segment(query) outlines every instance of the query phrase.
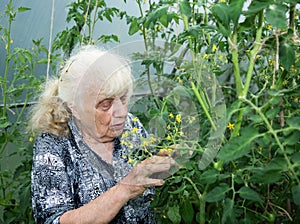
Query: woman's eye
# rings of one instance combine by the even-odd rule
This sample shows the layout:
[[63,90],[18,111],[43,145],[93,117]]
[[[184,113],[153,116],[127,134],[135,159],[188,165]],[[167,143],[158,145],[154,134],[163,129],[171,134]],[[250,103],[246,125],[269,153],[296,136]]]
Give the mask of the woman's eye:
[[123,104],[127,103],[127,99],[128,99],[127,95],[125,95],[120,98],[120,99]]
[[106,100],[102,102],[98,105],[98,107],[96,108],[104,110],[108,110],[111,106],[112,104],[112,100]]

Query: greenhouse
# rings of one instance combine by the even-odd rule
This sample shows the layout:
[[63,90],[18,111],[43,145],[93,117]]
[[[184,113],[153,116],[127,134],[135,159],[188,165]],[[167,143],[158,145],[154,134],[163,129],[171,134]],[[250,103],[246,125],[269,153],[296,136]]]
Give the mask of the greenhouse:
[[0,6],[0,84],[1,90],[0,115],[0,224],[62,223],[143,223],[174,224],[300,223],[300,46],[300,5],[298,0],[128,0],[111,1],[105,0],[24,1],[4,0]]

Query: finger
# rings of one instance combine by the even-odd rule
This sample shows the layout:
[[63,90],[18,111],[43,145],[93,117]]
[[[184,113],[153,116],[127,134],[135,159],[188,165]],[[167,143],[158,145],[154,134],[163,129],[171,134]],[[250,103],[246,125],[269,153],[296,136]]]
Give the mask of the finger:
[[153,156],[143,161],[141,164],[156,164],[163,163],[174,164],[175,162],[172,158],[164,156]]

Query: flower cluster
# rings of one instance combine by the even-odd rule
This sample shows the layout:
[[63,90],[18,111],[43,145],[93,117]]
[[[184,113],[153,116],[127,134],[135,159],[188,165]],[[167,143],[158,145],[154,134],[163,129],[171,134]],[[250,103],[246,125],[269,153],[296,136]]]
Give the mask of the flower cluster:
[[[140,134],[138,128],[134,128],[130,130],[125,130],[121,137],[121,144],[128,148],[128,153],[123,155],[122,157],[127,160],[130,164],[134,166],[138,163],[154,155],[161,153],[165,153],[172,154],[175,145],[178,145],[185,141],[184,139],[185,137],[181,127],[182,122],[182,118],[181,114],[177,114],[169,113],[167,121],[166,130],[165,136],[158,137],[154,134],[150,134],[146,137],[144,137]],[[196,119],[193,117],[189,117],[187,123],[190,124]]]

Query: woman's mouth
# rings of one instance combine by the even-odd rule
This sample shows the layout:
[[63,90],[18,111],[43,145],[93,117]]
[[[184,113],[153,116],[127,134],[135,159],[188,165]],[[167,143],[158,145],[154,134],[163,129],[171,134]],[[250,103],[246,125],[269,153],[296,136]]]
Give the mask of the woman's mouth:
[[122,130],[124,126],[124,123],[119,123],[117,124],[111,125],[111,128],[115,130]]

